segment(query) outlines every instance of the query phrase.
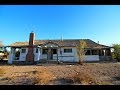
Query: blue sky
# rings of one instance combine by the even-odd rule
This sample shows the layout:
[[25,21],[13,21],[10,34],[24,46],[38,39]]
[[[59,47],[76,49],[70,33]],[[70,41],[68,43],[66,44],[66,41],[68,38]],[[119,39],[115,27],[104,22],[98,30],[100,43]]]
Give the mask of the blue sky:
[[108,5],[60,5],[0,5],[0,39],[3,43],[4,45],[8,45],[14,42],[20,41],[20,42],[24,41],[28,41],[29,33],[34,30],[36,37],[34,38],[39,39],[60,39],[62,35],[64,40],[65,39],[88,39],[88,38],[96,42],[99,41],[101,44],[110,45],[114,43],[120,43],[120,6]]

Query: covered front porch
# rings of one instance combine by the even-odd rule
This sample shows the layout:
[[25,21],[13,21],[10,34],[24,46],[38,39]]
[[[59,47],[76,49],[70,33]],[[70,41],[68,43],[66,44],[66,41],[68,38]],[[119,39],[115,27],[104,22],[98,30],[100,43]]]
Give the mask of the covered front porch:
[[87,57],[91,57],[94,56],[95,58],[95,55],[97,59],[98,58],[100,60],[111,60],[112,59],[111,50],[110,48],[88,48],[86,51],[86,55]]
[[49,43],[46,43],[42,45],[37,46],[38,48],[39,62],[58,62],[59,61],[58,57],[60,48],[58,44],[57,46],[57,44],[52,42],[47,42]]
[[9,54],[8,64],[9,62],[9,64],[16,63],[24,63],[26,59],[26,55],[28,51],[28,50],[27,46],[23,46],[25,47],[11,47],[10,46],[11,50]]

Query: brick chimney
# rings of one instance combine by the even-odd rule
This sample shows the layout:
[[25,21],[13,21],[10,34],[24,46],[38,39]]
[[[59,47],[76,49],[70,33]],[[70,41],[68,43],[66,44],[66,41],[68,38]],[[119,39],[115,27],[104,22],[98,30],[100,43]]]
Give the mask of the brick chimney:
[[31,32],[29,37],[29,41],[28,52],[26,56],[26,63],[29,64],[34,64],[34,46],[33,48],[34,42],[34,38],[35,34],[32,32]]

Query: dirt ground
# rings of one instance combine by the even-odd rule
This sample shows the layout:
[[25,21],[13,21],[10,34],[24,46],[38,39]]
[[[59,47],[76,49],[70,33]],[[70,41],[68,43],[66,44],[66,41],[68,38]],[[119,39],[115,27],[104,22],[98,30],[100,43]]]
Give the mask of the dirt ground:
[[102,63],[84,63],[83,65],[75,64],[48,64],[30,65],[25,66],[21,65],[17,66],[18,65],[0,65],[0,85],[120,85],[120,63],[112,63],[114,62],[106,63],[108,62],[104,63],[104,62]]

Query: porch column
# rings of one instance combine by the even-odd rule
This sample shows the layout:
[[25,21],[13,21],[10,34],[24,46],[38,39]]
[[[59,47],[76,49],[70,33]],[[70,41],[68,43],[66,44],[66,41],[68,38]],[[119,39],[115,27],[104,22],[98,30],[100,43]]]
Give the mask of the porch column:
[[103,51],[101,48],[100,53],[102,57],[103,55],[102,51]]
[[97,49],[97,55],[99,55],[99,49]]
[[106,56],[106,50],[104,48],[103,53],[104,51],[104,56]]
[[13,59],[14,61],[15,52],[15,48],[11,48],[11,53],[10,51],[9,56],[8,63],[11,64],[12,64]]
[[42,59],[42,53],[43,49],[41,47],[40,49],[40,59]]
[[40,48],[38,48],[38,62],[40,59]]
[[58,47],[57,50],[57,61],[59,64],[58,55]]
[[111,49],[109,47],[109,51],[111,57],[112,56]]
[[90,49],[90,55],[92,55],[92,49]]

